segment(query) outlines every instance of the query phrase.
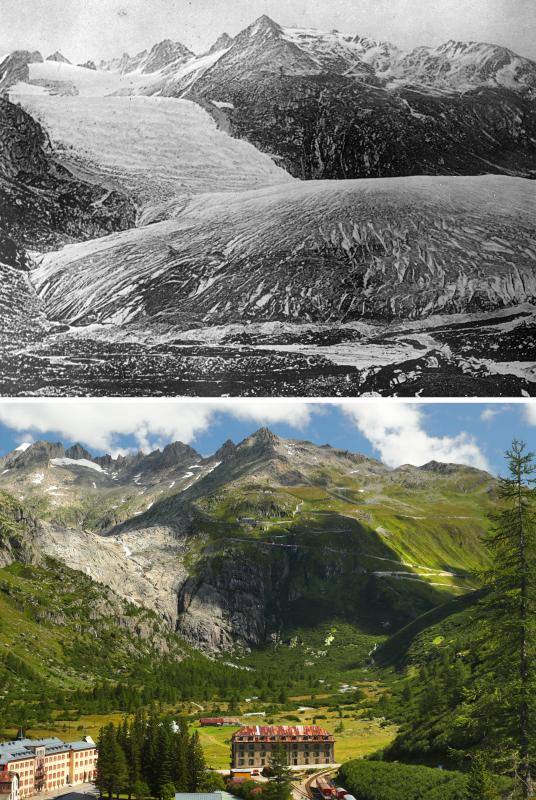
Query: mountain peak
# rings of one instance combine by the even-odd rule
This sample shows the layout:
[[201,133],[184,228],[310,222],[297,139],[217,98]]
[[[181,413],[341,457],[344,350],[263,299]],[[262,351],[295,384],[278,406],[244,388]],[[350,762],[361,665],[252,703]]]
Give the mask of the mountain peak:
[[90,461],[94,461],[93,455],[85,448],[79,443],[75,443],[65,451],[65,456],[74,460],[80,460],[82,459]]
[[214,454],[212,458],[217,461],[224,461],[232,455],[233,455],[237,448],[235,444],[231,439],[227,439],[221,447]]
[[270,34],[273,35],[279,35],[283,30],[280,25],[265,14],[263,14],[253,23],[246,30],[249,36],[254,36]]
[[234,40],[228,33],[225,32],[218,37],[208,52],[210,54],[226,49],[230,48]]
[[54,61],[54,62],[70,64],[71,62],[59,51],[55,51],[53,54],[49,55],[46,59],[46,61]]
[[38,440],[22,451],[18,449],[8,455],[5,464],[10,466],[10,468],[21,469],[31,466],[41,464],[47,464],[50,459],[66,456],[63,444],[60,442],[53,443],[46,440]]
[[250,448],[254,447],[262,449],[267,448],[271,449],[281,441],[279,437],[272,432],[268,427],[261,427],[242,442],[239,446],[239,448],[243,447]]

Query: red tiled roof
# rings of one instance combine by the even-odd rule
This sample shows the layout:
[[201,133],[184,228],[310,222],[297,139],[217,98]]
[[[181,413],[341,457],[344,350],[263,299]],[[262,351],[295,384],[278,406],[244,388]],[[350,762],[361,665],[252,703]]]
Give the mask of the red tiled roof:
[[245,726],[233,734],[233,738],[250,737],[268,738],[272,737],[281,738],[286,738],[295,737],[300,738],[306,736],[318,736],[322,737],[331,736],[327,730],[317,725],[296,725],[292,726],[276,725],[272,726],[262,725],[260,726]]

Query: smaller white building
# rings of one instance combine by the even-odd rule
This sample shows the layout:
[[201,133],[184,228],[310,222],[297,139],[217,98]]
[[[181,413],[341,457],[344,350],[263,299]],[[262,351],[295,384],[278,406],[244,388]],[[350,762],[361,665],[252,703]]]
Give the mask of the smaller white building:
[[16,773],[8,771],[0,771],[0,800],[20,800],[19,776]]

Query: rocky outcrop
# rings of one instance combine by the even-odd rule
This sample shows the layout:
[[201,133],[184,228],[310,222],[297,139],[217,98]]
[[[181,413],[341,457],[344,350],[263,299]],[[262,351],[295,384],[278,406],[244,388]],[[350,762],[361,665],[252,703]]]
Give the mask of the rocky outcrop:
[[229,650],[236,645],[248,648],[261,645],[266,641],[267,629],[267,595],[266,578],[260,565],[245,559],[238,562],[235,558],[219,558],[205,562],[206,573],[202,573],[202,577],[192,577],[187,579],[180,589],[178,595],[178,606],[177,631],[198,648],[214,652]]
[[[126,196],[117,191],[108,190],[95,183],[86,183],[76,178],[54,160],[47,135],[39,123],[17,105],[0,98],[0,232],[20,250],[27,248],[42,250],[55,249],[68,242],[84,240],[131,227],[135,224],[136,207]],[[11,262],[18,257],[11,252]]]
[[0,64],[0,95],[6,94],[9,88],[19,82],[27,82],[29,79],[29,69],[28,65],[31,63],[43,63],[43,57],[39,51],[24,51],[16,51],[6,56]]
[[39,523],[28,513],[26,509],[10,496],[0,491],[0,567],[5,567],[16,561],[27,564],[36,563],[40,560],[39,550],[35,547],[35,538],[39,529]]
[[46,59],[47,61],[51,61],[59,63],[72,64],[60,51],[56,51],[50,55]]
[[90,60],[87,61],[83,63],[77,65],[80,66],[80,67],[94,71],[96,71],[97,67],[94,61]]
[[222,51],[231,47],[233,42],[233,38],[229,36],[230,35],[225,32],[221,34],[211,47],[208,52],[210,54]]
[[90,461],[93,461],[93,456],[88,450],[78,443],[76,443],[70,447],[65,450],[65,457],[76,460],[83,459]]

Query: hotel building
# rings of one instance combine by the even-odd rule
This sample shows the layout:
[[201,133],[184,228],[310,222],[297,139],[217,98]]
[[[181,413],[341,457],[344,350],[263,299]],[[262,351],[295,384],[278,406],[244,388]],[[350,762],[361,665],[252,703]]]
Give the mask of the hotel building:
[[332,764],[335,760],[334,751],[334,736],[321,727],[316,725],[298,726],[247,726],[234,733],[232,737],[232,769],[260,768],[269,765],[271,754],[274,750],[282,748],[286,751],[289,766],[318,765]]
[[73,786],[93,781],[96,775],[97,752],[96,745],[91,737],[86,736],[82,741],[66,743],[55,737],[34,740],[23,738],[12,741],[0,743],[0,800],[18,800],[35,795],[56,790],[67,785]]

